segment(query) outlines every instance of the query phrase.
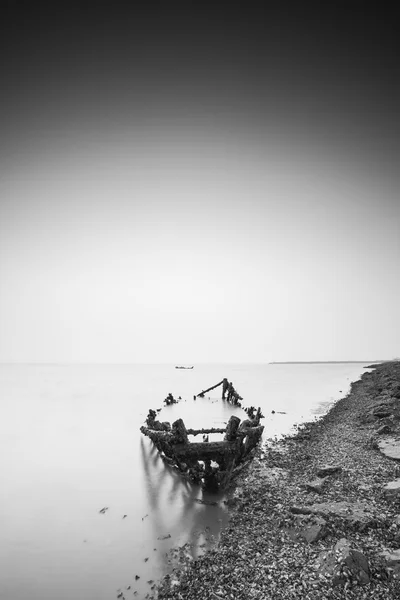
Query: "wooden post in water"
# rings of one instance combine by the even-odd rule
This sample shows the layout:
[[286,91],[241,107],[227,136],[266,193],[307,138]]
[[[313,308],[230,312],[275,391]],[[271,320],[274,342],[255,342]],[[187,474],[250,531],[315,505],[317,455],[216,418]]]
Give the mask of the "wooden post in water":
[[188,441],[188,436],[186,428],[182,419],[180,417],[179,419],[175,421],[172,425],[172,432],[174,436],[174,442],[180,444],[187,444],[189,440]]
[[240,420],[241,419],[236,416],[232,415],[229,420],[226,429],[225,437],[224,439],[228,441],[234,441],[236,438],[237,432],[240,424]]

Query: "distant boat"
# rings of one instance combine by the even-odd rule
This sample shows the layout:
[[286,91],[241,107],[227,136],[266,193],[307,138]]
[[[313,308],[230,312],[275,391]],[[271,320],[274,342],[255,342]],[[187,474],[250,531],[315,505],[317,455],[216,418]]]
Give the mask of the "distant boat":
[[175,366],[176,369],[192,369],[195,367],[193,366],[187,367],[183,366]]

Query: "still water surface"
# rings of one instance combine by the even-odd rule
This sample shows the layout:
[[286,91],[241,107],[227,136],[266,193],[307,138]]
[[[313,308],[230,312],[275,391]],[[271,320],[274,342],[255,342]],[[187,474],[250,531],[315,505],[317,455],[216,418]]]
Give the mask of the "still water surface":
[[[1,399],[0,448],[1,493],[0,500],[0,599],[5,600],[107,600],[117,597],[117,589],[123,590],[126,598],[142,598],[150,588],[148,581],[157,579],[167,572],[169,565],[166,554],[171,548],[189,542],[194,556],[214,543],[229,517],[222,501],[217,507],[196,503],[195,499],[206,498],[199,487],[185,484],[176,472],[164,464],[150,441],[138,432],[150,408],[161,408],[167,393],[183,397],[178,405],[163,408],[159,419],[171,421],[181,416],[188,427],[222,427],[232,414],[247,417],[241,409],[231,407],[220,400],[221,388],[217,388],[203,399],[192,400],[195,394],[227,377],[243,397],[245,406],[262,406],[265,439],[289,432],[293,425],[324,413],[331,403],[346,395],[350,384],[364,372],[363,364],[350,364],[298,365],[197,365],[193,370],[175,369],[173,365],[0,365],[0,395]],[[105,514],[98,513],[104,507],[109,507]]]

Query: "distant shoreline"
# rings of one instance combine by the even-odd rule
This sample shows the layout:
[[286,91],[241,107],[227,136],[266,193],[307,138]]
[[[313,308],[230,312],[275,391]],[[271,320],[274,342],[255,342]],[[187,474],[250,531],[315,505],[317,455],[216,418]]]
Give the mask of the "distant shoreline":
[[364,364],[368,363],[369,364],[375,363],[392,362],[388,360],[368,360],[364,361],[356,360],[351,361],[274,361],[267,364]]

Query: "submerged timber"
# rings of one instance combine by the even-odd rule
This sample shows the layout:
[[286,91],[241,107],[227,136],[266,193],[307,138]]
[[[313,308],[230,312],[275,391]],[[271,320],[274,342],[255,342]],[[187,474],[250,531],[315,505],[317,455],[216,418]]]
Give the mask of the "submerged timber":
[[[202,483],[205,489],[216,491],[227,486],[238,467],[251,457],[253,452],[261,438],[264,428],[260,423],[262,416],[260,408],[255,414],[255,408],[251,407],[246,410],[249,418],[242,421],[236,416],[231,416],[226,428],[215,428],[187,429],[182,419],[178,419],[172,424],[158,421],[156,411],[150,409],[145,424],[140,429],[143,434],[151,439],[165,460],[177,469],[193,483]],[[242,399],[231,384],[225,379],[197,395],[203,397],[205,393],[221,385],[223,386],[222,399],[227,392],[227,402],[240,406],[238,398]],[[224,440],[209,442],[209,434],[224,434]],[[192,436],[203,435],[203,442],[192,442],[188,439]]]

